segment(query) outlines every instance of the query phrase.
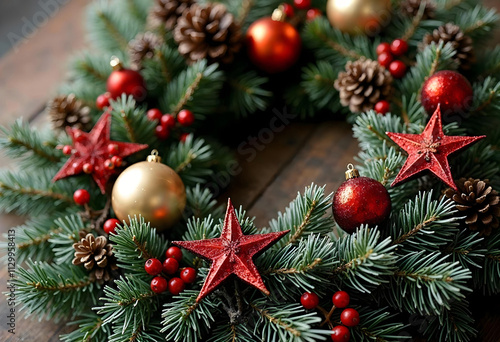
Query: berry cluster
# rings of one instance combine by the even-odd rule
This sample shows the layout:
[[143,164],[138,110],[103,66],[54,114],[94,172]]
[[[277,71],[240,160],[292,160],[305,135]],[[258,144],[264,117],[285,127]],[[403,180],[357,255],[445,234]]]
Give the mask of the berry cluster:
[[298,10],[302,11],[306,11],[305,16],[307,21],[311,21],[322,14],[321,10],[317,8],[311,8],[311,0],[293,0],[293,6],[287,3],[282,3],[283,11],[287,18],[292,18],[295,14],[294,6]]
[[409,47],[407,41],[400,39],[396,39],[390,44],[386,42],[379,44],[376,50],[378,56],[378,60],[379,64],[389,70],[389,71],[394,78],[400,79],[405,75],[406,71],[406,64],[399,60],[395,60],[395,57],[399,57],[404,55],[408,50]]
[[182,252],[179,247],[172,246],[166,252],[166,259],[162,264],[159,259],[153,258],[146,261],[145,266],[145,271],[149,274],[155,276],[151,281],[151,290],[158,294],[165,292],[167,289],[173,295],[177,295],[185,289],[185,285],[188,284],[194,283],[196,276],[196,270],[190,267],[186,267],[181,269],[179,277],[172,277],[167,281],[168,276],[173,276],[179,269],[179,264],[182,258]]
[[[356,309],[349,308],[345,308],[349,305],[350,297],[348,293],[344,291],[337,291],[332,298],[333,308],[328,312],[319,305],[319,297],[314,293],[305,292],[300,299],[301,303],[304,308],[309,310],[313,309],[317,309],[324,314],[325,320],[322,325],[326,323],[329,325],[332,330],[331,338],[333,342],[347,342],[350,338],[350,332],[348,327],[353,327],[358,325],[360,321],[359,318],[359,314]],[[340,320],[343,325],[338,325],[334,327],[331,321],[331,316],[336,308],[340,308],[344,309],[340,315]]]
[[96,100],[96,107],[101,110],[102,110],[109,106],[110,104],[109,102],[111,98],[111,93],[107,92],[106,93],[99,95]]
[[[169,137],[171,132],[175,127],[177,123],[182,127],[186,127],[190,126],[194,123],[195,119],[194,114],[190,110],[184,109],[179,112],[175,118],[172,114],[162,114],[161,110],[157,108],[152,108],[147,111],[147,118],[151,121],[157,122],[158,124],[155,129],[155,134],[159,139],[164,140]],[[184,142],[189,133],[182,133],[180,136],[180,141]]]

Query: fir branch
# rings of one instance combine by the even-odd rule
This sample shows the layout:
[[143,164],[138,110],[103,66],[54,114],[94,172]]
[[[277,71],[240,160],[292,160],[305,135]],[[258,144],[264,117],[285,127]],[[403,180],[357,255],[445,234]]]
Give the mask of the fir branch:
[[481,265],[484,261],[487,250],[481,247],[481,244],[484,239],[479,237],[479,233],[470,234],[469,229],[464,229],[455,235],[453,242],[446,246],[442,251],[451,255],[452,261],[459,261],[462,267],[472,269],[472,270],[483,267]]
[[395,321],[396,315],[390,314],[387,310],[387,308],[383,308],[372,310],[365,307],[357,308],[360,315],[360,323],[358,326],[351,328],[352,337],[357,341],[364,341],[365,339],[369,341],[384,342],[399,340],[403,340],[408,337],[403,333],[403,329],[407,327],[399,322]]
[[59,265],[70,264],[74,256],[74,251],[73,244],[80,241],[80,232],[89,233],[91,230],[83,221],[80,215],[74,214],[58,218],[54,222],[58,230],[58,233],[53,233],[49,240],[53,247],[53,250],[56,258],[55,261]]
[[68,334],[60,335],[61,341],[68,342],[83,342],[102,341],[106,340],[111,333],[111,329],[107,326],[103,326],[101,317],[93,313],[84,314],[82,319],[68,323],[68,325],[78,325],[77,329]]
[[474,320],[468,306],[468,302],[464,300],[452,302],[450,310],[444,310],[437,316],[432,316],[427,318],[428,325],[424,331],[424,335],[430,339],[436,338],[440,341],[470,341],[471,337],[476,335],[477,331],[474,327]]
[[198,184],[194,187],[190,187],[186,188],[186,211],[189,212],[186,216],[192,219],[202,219],[207,217],[210,215],[217,220],[223,217],[223,207],[217,204],[217,203],[209,189],[202,189],[200,184]]
[[483,289],[483,293],[490,294],[496,294],[500,292],[500,233],[497,231],[486,240],[486,250],[484,253],[486,257],[483,260],[481,269],[474,269],[473,279],[475,288]]

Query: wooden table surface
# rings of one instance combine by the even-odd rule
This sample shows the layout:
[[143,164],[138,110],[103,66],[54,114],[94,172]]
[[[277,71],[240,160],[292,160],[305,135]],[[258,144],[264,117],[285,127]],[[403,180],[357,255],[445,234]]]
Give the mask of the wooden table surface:
[[[343,180],[345,166],[352,161],[358,150],[349,126],[343,122],[332,121],[317,125],[305,123],[290,123],[283,131],[275,133],[271,141],[261,141],[262,148],[257,149],[254,158],[249,158],[249,154],[237,155],[242,171],[236,175],[228,188],[219,196],[223,202],[229,195],[235,205],[243,205],[251,216],[256,216],[257,226],[264,226],[296,196],[297,192],[313,182],[321,185],[326,184],[326,192],[333,192]],[[54,16],[34,34],[12,49],[0,59],[0,103],[2,110],[0,114],[0,126],[11,123],[20,116],[38,126],[47,124],[47,119],[42,113],[44,104],[54,93],[64,77],[69,56],[86,46],[83,24],[83,15],[87,1],[83,0],[70,0],[55,12]],[[60,334],[71,331],[64,323],[40,322],[33,320],[24,320],[17,311],[16,336],[7,332],[7,317],[8,307],[5,299],[0,299],[0,340],[9,342],[20,341],[57,341]],[[9,228],[22,222],[22,218],[11,215],[0,215],[0,233],[6,232]],[[7,270],[5,266],[0,269],[0,291],[7,291]],[[14,167],[4,156],[0,155],[0,167]],[[487,0],[490,6],[500,7],[499,0]],[[493,337],[497,335],[498,330],[487,329]],[[241,142],[247,141],[248,136],[243,136]],[[270,113],[270,119],[275,113]]]

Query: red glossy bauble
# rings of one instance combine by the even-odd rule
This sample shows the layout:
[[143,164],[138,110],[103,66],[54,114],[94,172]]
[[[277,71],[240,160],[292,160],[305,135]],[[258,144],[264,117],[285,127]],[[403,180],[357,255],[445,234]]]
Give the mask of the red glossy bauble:
[[291,67],[295,63],[299,57],[301,49],[301,40],[298,30],[288,23],[274,20],[269,18],[262,18],[254,22],[249,28],[246,34],[246,39],[247,49],[249,57],[254,64],[261,69],[269,73],[276,73],[284,71]]
[[379,182],[373,179],[365,177],[358,177],[357,170],[352,169],[345,173],[356,172],[351,178],[342,183],[334,195],[332,207],[335,220],[340,227],[347,233],[352,234],[357,228],[363,224],[370,226],[381,225],[388,217],[391,210],[391,199],[385,187]]
[[115,70],[109,75],[107,82],[107,91],[110,93],[110,97],[113,99],[120,97],[122,93],[133,96],[137,101],[143,101],[146,97],[146,88],[144,80],[140,73],[136,71],[128,69],[124,69]]
[[427,79],[423,86],[421,93],[421,101],[423,106],[428,114],[432,115],[439,104],[444,119],[455,114],[459,114],[467,112],[471,107],[473,100],[473,90],[471,85],[467,79],[457,72],[453,71],[445,70],[436,73]]

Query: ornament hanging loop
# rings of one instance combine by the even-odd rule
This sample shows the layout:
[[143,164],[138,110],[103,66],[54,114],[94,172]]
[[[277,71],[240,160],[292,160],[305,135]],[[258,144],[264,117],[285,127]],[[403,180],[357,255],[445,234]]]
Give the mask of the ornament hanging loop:
[[110,60],[110,66],[111,66],[113,71],[123,70],[123,66],[120,60],[117,56],[112,56]]
[[346,180],[353,179],[353,178],[357,178],[360,176],[358,170],[354,168],[353,164],[349,163],[347,167],[347,171],[345,172]]
[[160,163],[161,161],[161,157],[159,156],[159,152],[155,149],[154,148],[151,152],[151,154],[147,157],[147,161],[149,162]]
[[284,22],[286,18],[286,16],[283,5],[279,5],[273,12],[271,18],[273,19],[271,20],[277,21]]

